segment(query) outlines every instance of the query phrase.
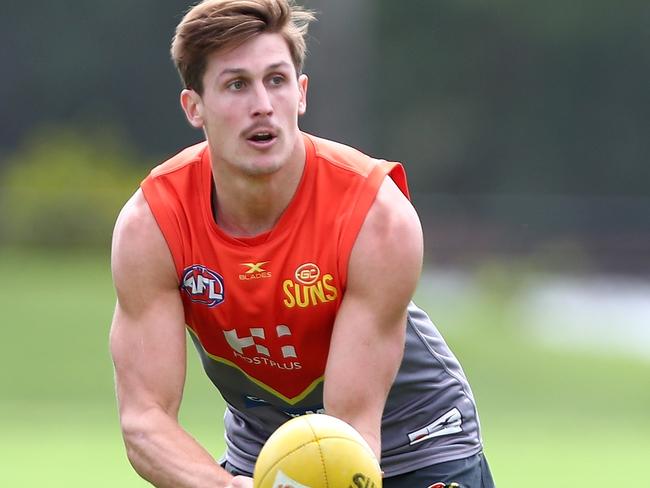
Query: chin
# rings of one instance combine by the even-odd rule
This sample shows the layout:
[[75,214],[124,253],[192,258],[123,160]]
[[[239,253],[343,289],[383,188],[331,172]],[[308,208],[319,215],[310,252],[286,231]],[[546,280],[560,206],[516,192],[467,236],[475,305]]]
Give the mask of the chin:
[[283,163],[278,162],[278,160],[274,158],[272,161],[258,161],[254,162],[247,167],[246,170],[251,176],[262,176],[274,174],[278,171],[283,167]]
[[287,164],[290,159],[291,155],[282,151],[270,151],[265,154],[255,154],[249,159],[249,163],[247,166],[249,173],[255,175],[269,175],[275,173],[283,168]]

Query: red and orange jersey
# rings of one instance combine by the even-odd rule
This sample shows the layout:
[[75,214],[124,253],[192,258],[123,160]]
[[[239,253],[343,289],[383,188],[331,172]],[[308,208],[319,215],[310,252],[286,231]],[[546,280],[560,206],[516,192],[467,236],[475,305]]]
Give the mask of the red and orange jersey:
[[[251,238],[235,238],[222,231],[215,222],[211,205],[212,177],[210,157],[206,142],[189,148],[155,169],[143,182],[142,189],[171,251],[177,271],[187,326],[203,350],[204,356],[243,373],[247,380],[289,405],[294,405],[304,398],[322,381],[333,323],[345,291],[349,256],[359,230],[385,176],[389,173],[406,194],[406,179],[401,165],[372,159],[351,148],[304,134],[306,164],[296,194],[276,225],[270,232]],[[214,384],[228,383],[228,378],[213,378]],[[247,392],[247,385],[240,385],[242,391]],[[224,384],[224,391],[233,386]]]
[[[189,148],[153,170],[142,184],[143,192],[173,256],[187,325],[206,372],[227,403],[225,418],[226,460],[251,474],[258,454],[268,436],[291,416],[323,411],[323,381],[333,324],[346,291],[348,261],[358,233],[383,181],[388,174],[408,197],[402,165],[373,159],[345,146],[304,134],[306,164],[295,196],[271,232],[251,238],[235,238],[223,232],[216,224],[211,205],[212,167],[206,143]],[[386,402],[382,420],[382,468],[388,477],[435,463],[466,457],[481,451],[479,421],[470,387],[460,365],[425,312],[412,303],[408,307],[404,356]],[[377,276],[376,280],[391,280],[390,276]]]

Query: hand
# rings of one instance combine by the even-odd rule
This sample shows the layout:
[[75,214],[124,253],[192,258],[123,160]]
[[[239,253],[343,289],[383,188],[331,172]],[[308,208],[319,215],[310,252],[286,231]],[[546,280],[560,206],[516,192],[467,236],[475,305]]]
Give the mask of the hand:
[[253,479],[249,477],[243,476],[235,476],[231,481],[231,483],[225,488],[253,488]]

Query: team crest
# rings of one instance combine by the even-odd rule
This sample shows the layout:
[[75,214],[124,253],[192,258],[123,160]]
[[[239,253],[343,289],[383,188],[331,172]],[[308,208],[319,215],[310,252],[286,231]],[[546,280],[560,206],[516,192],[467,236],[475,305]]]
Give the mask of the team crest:
[[183,273],[181,288],[190,298],[193,302],[202,304],[211,307],[218,305],[223,302],[225,298],[223,278],[217,273],[202,265],[194,265],[185,269]]
[[324,303],[332,302],[336,300],[339,294],[333,275],[328,273],[322,275],[320,267],[310,261],[301,265],[296,268],[293,278],[284,280],[282,285],[285,296],[283,302],[286,308],[292,308],[296,307],[303,308],[312,307]]

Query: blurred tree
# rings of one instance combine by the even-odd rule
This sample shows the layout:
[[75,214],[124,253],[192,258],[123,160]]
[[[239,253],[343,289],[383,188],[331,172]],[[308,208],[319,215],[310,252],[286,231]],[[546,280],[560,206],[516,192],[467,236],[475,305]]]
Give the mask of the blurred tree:
[[380,2],[375,69],[379,82],[373,85],[375,118],[379,122],[377,142],[387,156],[407,161],[416,190],[461,193],[554,193],[580,195],[650,195],[650,167],[647,163],[650,144],[650,5],[646,0],[555,2],[534,2],[457,0],[392,2],[387,0]]
[[[304,128],[356,145],[375,155],[407,162],[414,191],[460,193],[552,193],[588,195],[650,195],[650,165],[645,164],[650,148],[650,5],[646,0],[546,2],[455,0],[354,0],[302,0],[321,13],[312,31],[307,69],[312,75],[312,95]],[[36,0],[3,4],[4,27],[0,32],[0,55],[5,69],[0,80],[0,110],[9,121],[0,132],[0,152],[12,152],[33,126],[54,123],[102,127],[108,122],[121,126],[142,152],[157,160],[203,137],[186,124],[177,102],[180,85],[167,51],[175,26],[190,2],[183,0],[158,0],[86,2]]]
[[111,231],[120,208],[135,190],[142,175],[136,163],[138,159],[132,150],[123,144],[115,131],[90,132],[57,127],[38,130],[27,139],[17,153],[7,161],[0,176],[0,243],[5,245],[55,247],[97,246],[107,250],[110,245]]
[[[350,145],[372,154],[376,149],[374,138],[375,128],[369,109],[369,87],[375,82],[372,77],[373,29],[376,20],[377,0],[305,0],[305,5],[317,12],[318,21],[310,26],[308,43],[309,53],[306,60],[305,71],[309,76],[308,109],[301,121],[303,130]],[[335,66],[328,60],[335,60]]]
[[109,124],[120,126],[143,154],[159,159],[174,152],[178,147],[202,137],[198,132],[194,133],[184,119],[178,101],[180,82],[169,56],[169,48],[175,25],[191,2],[184,0],[113,0],[109,2],[61,0],[55,2],[36,0],[28,2],[2,2],[3,27],[0,31],[0,58],[3,68],[0,84],[0,111],[6,119],[0,134],[0,144],[6,152],[12,152],[23,139],[37,127],[50,124],[61,124],[101,128]]
[[[296,0],[319,12],[319,20],[311,30],[307,71],[311,76],[308,113],[301,123],[304,129],[354,145],[375,156],[404,161],[424,225],[436,231],[430,242],[440,243],[441,235],[469,235],[448,245],[455,252],[472,242],[483,251],[488,246],[479,234],[494,236],[494,248],[503,249],[505,243],[522,242],[515,248],[528,249],[533,241],[555,235],[563,241],[579,237],[617,256],[633,254],[617,242],[631,242],[646,257],[650,203],[650,89],[650,3],[646,0],[543,2],[456,0]],[[3,3],[3,27],[0,31],[0,111],[5,119],[0,134],[0,167],[11,160],[2,155],[28,152],[27,146],[17,147],[34,128],[46,124],[101,128],[111,124],[119,127],[145,158],[124,159],[149,166],[204,136],[188,126],[177,104],[180,84],[167,50],[176,24],[192,2],[185,0],[98,1],[35,1]],[[0,185],[0,199],[7,201],[8,187]],[[61,233],[59,240],[71,239],[75,232]],[[7,216],[0,240],[17,237],[6,236]]]

